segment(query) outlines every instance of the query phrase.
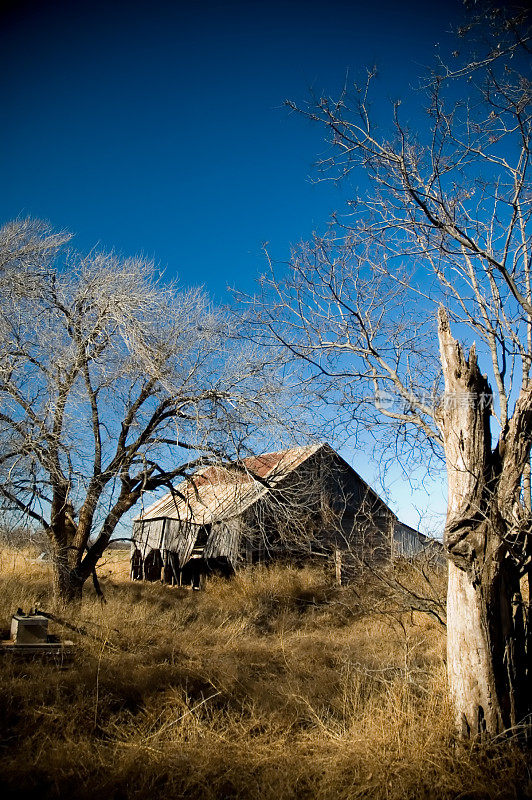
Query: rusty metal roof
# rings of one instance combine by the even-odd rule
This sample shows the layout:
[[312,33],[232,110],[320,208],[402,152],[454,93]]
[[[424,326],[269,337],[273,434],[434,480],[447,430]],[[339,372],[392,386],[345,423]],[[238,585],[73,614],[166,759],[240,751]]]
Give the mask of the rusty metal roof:
[[310,446],[293,448],[277,452],[253,456],[228,467],[211,466],[198,470],[191,478],[180,483],[174,489],[147,508],[137,519],[142,520],[154,519],[162,517],[192,522],[201,526],[239,515],[323,446],[320,442]]

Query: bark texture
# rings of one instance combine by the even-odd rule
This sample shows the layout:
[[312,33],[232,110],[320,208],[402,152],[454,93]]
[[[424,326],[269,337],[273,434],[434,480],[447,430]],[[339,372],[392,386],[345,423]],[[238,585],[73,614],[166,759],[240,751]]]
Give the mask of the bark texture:
[[531,520],[521,511],[520,490],[524,465],[530,451],[530,404],[532,391],[524,387],[513,414],[493,449],[490,426],[491,408],[491,388],[478,366],[474,345],[467,356],[452,335],[446,313],[441,309],[439,317],[439,341],[445,384],[445,396],[439,410],[439,422],[443,437],[448,473],[448,510],[445,534],[445,545],[449,563],[448,609],[448,674],[451,697],[459,729],[467,736],[493,736],[528,723],[531,709],[526,687],[529,655],[525,627],[525,609],[520,589],[524,561],[521,544]]

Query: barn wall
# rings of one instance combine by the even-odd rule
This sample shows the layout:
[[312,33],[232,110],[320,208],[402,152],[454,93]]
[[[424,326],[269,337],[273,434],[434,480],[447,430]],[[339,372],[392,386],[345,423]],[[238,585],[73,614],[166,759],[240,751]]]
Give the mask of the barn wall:
[[422,552],[426,553],[439,562],[444,564],[445,560],[441,544],[437,541],[423,535],[411,527],[400,522],[397,522],[394,528],[394,557],[412,558]]
[[374,560],[390,559],[391,555],[392,535],[393,524],[396,518],[388,507],[346,463],[332,450],[325,448],[323,452],[319,452],[315,455],[321,458],[323,518],[326,524],[329,518],[329,530],[327,538],[342,550],[350,550],[353,555],[361,559]]
[[164,546],[167,551],[173,553],[177,558],[179,567],[183,567],[189,560],[197,538],[200,528],[196,525],[184,520],[167,519],[166,524],[164,541]]
[[213,524],[205,546],[204,555],[204,559],[208,562],[211,560],[224,559],[235,569],[239,560],[241,547],[242,531],[242,517],[235,517],[229,520],[216,523]]
[[155,520],[135,521],[133,524],[132,549],[138,549],[143,559],[148,555],[151,550],[161,550],[164,545],[164,535],[165,519],[153,519]]
[[324,448],[313,455],[279,482],[272,491],[258,501],[241,516],[240,540],[238,563],[255,563],[282,556],[300,557],[314,553],[331,553],[336,547],[349,551],[359,559],[379,560],[391,558],[392,530],[395,517],[385,504],[334,451]]
[[420,538],[417,532],[407,526],[401,524],[397,524],[394,529],[394,555],[400,557],[411,558],[423,549]]

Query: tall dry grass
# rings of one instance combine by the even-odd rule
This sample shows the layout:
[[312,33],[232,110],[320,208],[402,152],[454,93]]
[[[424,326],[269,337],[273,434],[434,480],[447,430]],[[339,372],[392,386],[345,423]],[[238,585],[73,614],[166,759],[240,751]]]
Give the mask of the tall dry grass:
[[[369,573],[354,586],[338,589],[323,570],[280,567],[242,572],[232,581],[212,579],[202,593],[128,581],[127,553],[111,552],[102,570],[107,605],[101,605],[88,587],[79,619],[90,636],[77,636],[75,658],[69,666],[2,659],[0,778],[6,796],[94,798],[289,798],[325,800],[344,798],[517,798],[532,796],[526,757],[506,742],[487,749],[463,745],[454,740],[445,688],[444,630],[432,616],[402,609],[400,597]],[[0,611],[6,625],[16,607],[51,607],[48,567],[35,561],[29,552],[4,551],[0,557]],[[401,581],[415,587],[419,576],[402,566]],[[442,593],[444,580],[434,575],[433,591]]]

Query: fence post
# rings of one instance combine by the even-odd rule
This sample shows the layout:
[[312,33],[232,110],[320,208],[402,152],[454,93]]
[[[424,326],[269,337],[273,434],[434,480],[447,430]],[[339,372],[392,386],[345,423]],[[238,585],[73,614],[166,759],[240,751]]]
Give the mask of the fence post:
[[335,548],[334,556],[335,564],[335,568],[336,584],[341,587],[342,581],[342,560],[341,549]]

